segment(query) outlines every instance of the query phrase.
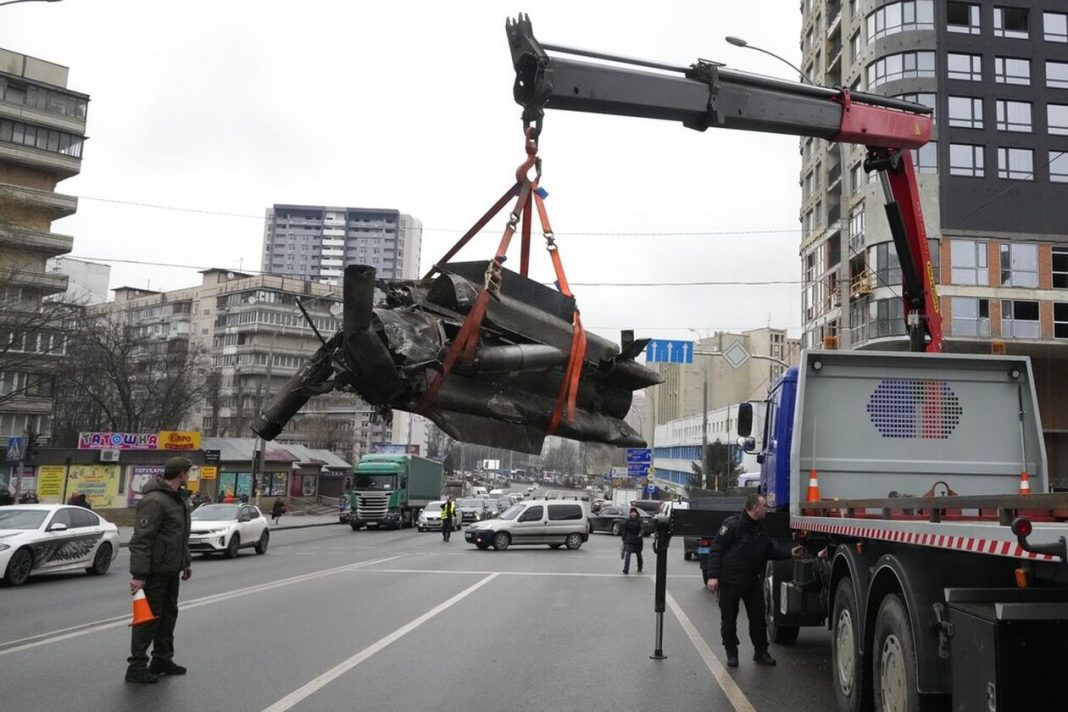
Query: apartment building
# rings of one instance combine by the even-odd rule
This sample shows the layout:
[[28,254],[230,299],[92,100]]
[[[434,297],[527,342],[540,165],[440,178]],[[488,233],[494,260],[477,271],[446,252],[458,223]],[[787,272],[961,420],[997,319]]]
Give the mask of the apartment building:
[[77,198],[56,192],[57,183],[80,173],[89,96],[67,88],[68,67],[0,48],[0,446],[10,437],[36,433],[44,444],[51,435],[52,383],[49,373],[51,362],[66,353],[62,336],[52,330],[53,320],[40,314],[41,299],[65,292],[68,277],[47,271],[46,260],[72,251],[73,237],[52,232],[53,221],[76,213]]
[[[1068,485],[1068,410],[1057,384],[1068,374],[1068,6],[1060,0],[802,0],[801,67],[814,82],[911,100],[934,107],[935,127],[931,142],[914,153],[935,277],[938,281],[946,351],[988,353],[995,350],[1032,356],[1052,477]],[[802,201],[803,347],[905,349],[900,267],[883,214],[881,186],[863,171],[864,148],[802,139]]]

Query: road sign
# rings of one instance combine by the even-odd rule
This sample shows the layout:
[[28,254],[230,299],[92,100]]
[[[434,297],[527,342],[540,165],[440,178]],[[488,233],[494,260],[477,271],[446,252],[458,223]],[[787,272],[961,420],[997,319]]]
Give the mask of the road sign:
[[683,363],[688,364],[693,363],[694,345],[693,341],[679,340],[673,340],[651,339],[648,343],[645,351],[647,363]]
[[650,448],[626,448],[626,460],[628,464],[637,463],[651,463],[652,459],[652,453]]
[[628,476],[634,477],[635,476],[646,476],[650,467],[649,463],[628,463],[627,468]]
[[16,462],[22,460],[23,446],[23,437],[9,437],[7,442],[6,459],[11,462]]
[[739,369],[747,361],[752,357],[746,348],[741,343],[736,341],[726,348],[722,354],[730,366],[735,370]]

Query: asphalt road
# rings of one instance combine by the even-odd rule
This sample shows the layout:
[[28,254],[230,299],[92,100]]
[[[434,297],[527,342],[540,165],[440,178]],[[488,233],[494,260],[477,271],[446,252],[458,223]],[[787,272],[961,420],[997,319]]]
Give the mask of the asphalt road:
[[18,588],[0,588],[0,667],[4,679],[0,711],[83,709],[141,712],[145,710],[401,710],[465,711],[776,710],[823,712],[835,708],[830,684],[828,634],[821,629],[804,630],[794,647],[771,646],[779,667],[757,669],[749,659],[752,650],[743,643],[741,668],[725,669],[714,597],[703,589],[696,563],[683,562],[680,541],[669,551],[668,610],[664,617],[664,660],[654,662],[653,556],[647,545],[644,574],[621,575],[618,539],[597,533],[578,551],[516,546],[504,552],[478,551],[458,534],[447,545],[437,533],[352,531],[346,525],[275,531],[267,555],[244,551],[237,560],[194,559],[194,578],[184,585],[176,639],[177,659],[190,673],[147,687],[122,682],[129,642],[128,552],[123,549],[110,574],[94,578],[81,575],[39,577]]

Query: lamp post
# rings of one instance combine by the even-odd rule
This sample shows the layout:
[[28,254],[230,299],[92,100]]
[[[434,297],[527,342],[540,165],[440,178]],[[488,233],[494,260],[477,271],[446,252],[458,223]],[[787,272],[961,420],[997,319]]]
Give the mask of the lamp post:
[[805,72],[784,58],[774,53],[759,47],[749,44],[745,39],[734,36],[726,36],[725,39],[728,43],[737,47],[746,48],[766,54],[775,58],[784,63],[796,71],[805,83],[814,84]]
[[[707,486],[708,476],[707,468],[708,436],[708,363],[706,358],[702,365],[703,380],[702,399],[702,430],[701,457],[702,487]],[[697,343],[701,338],[699,333],[696,329],[688,328],[688,330],[694,333],[697,337]],[[695,348],[694,355],[698,353]]]

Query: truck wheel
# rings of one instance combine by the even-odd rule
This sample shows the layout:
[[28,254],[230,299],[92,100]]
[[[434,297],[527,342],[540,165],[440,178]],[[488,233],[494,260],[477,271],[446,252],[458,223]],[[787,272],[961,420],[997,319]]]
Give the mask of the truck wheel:
[[918,712],[920,708],[919,694],[916,682],[916,657],[907,610],[898,595],[889,595],[881,602],[875,625],[873,645],[873,682],[876,712]]
[[763,583],[763,594],[766,624],[770,640],[776,644],[789,645],[796,643],[801,626],[781,625],[777,624],[777,616],[779,608],[779,602],[776,592],[780,579],[776,579],[774,573],[775,567],[773,562],[768,562],[766,574]]
[[837,586],[832,617],[832,643],[831,647],[833,686],[839,710],[847,712],[863,712],[871,709],[871,701],[868,671],[864,667],[861,655],[861,641],[858,627],[860,620],[851,579],[843,578]]
[[508,533],[504,532],[499,532],[494,536],[493,543],[494,550],[506,550],[510,544],[510,537]]
[[355,522],[350,520],[350,527],[355,533],[355,531],[359,531],[360,527],[360,525],[359,524]]

